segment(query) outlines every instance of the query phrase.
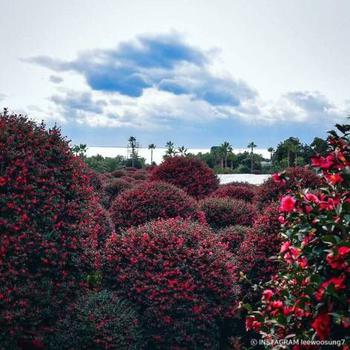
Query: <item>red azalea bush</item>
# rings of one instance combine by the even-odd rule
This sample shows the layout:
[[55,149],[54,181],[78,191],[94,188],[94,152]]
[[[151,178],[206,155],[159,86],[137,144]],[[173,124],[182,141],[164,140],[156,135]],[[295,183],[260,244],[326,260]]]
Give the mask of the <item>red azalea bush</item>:
[[252,225],[253,220],[255,215],[255,209],[253,205],[242,200],[236,200],[229,198],[221,198],[209,197],[202,200],[199,204],[200,209],[205,213],[206,220],[209,225],[213,228],[217,229],[226,227],[232,225],[243,225],[247,226]]
[[188,220],[173,219],[152,222],[140,227],[130,229],[122,235],[112,235],[106,245],[107,261],[105,275],[108,287],[120,292],[122,296],[132,301],[141,309],[146,333],[150,340],[152,349],[217,349],[220,330],[225,317],[230,318],[235,312],[237,291],[236,282],[236,270],[232,259],[232,255],[227,248],[208,227]]
[[321,179],[314,171],[310,170],[305,167],[292,167],[285,170],[283,179],[279,177],[279,175],[275,174],[270,178],[268,179],[258,188],[256,197],[259,207],[263,207],[267,205],[273,201],[278,201],[285,192],[290,190],[303,189],[307,188],[312,189],[318,188],[322,183]]
[[45,342],[47,346],[50,350],[76,350],[83,349],[106,350],[139,350],[144,348],[143,332],[140,323],[138,314],[129,303],[121,299],[114,293],[106,290],[96,292],[91,292],[81,297],[68,308],[63,318],[59,320],[55,325],[55,333],[48,337]]
[[243,200],[249,202],[253,202],[257,191],[257,186],[248,184],[244,184],[238,183],[239,184],[229,183],[231,184],[222,185],[214,192],[213,192],[211,196],[220,198],[229,197],[234,199],[238,199]]
[[106,182],[104,188],[104,190],[103,203],[106,208],[109,208],[116,197],[123,192],[130,189],[134,187],[135,184],[128,181],[122,177],[120,178],[113,178]]
[[95,198],[90,204],[80,224],[80,234],[84,243],[85,255],[89,262],[89,266],[93,267],[94,272],[99,271],[103,262],[105,242],[114,231],[114,226],[109,213]]
[[116,170],[111,173],[111,174],[113,177],[118,178],[125,176],[126,176],[126,171],[119,169]]
[[0,117],[0,225],[1,229],[0,242],[0,344],[5,348],[16,349],[20,346],[26,348],[32,342],[41,343],[36,337],[46,332],[62,306],[75,295],[85,276],[84,246],[81,239],[80,223],[93,197],[93,191],[81,160],[73,155],[69,148],[67,141],[62,138],[59,130],[55,128],[47,131],[44,125],[39,126],[22,115],[9,115],[6,110]]
[[219,184],[219,180],[211,169],[202,161],[196,158],[180,156],[176,156],[174,157],[169,157],[158,166],[153,169],[151,173],[151,180],[161,180],[172,184],[186,191],[190,195],[198,199],[203,198],[217,189]]
[[[341,135],[331,131],[328,141],[331,151],[326,157],[316,156],[312,159],[313,166],[319,169],[325,184],[315,191],[296,191],[285,196],[281,202],[280,210],[284,215],[283,235],[285,240],[280,250],[280,258],[284,266],[266,287],[263,293],[261,307],[247,319],[247,327],[259,331],[268,342],[294,334],[297,339],[311,340],[344,339],[343,349],[348,349],[350,344],[350,319],[349,315],[350,285],[350,237],[349,233],[350,221],[350,125],[337,125]],[[282,175],[279,180],[285,180]]]
[[236,253],[248,232],[249,228],[245,226],[237,225],[232,225],[234,226],[229,226],[225,228],[218,230],[217,234],[218,234],[220,241],[226,244],[227,244],[228,248],[232,253]]
[[265,211],[257,215],[254,221],[252,229],[251,229],[246,233],[245,238],[238,249],[236,258],[238,267],[244,274],[248,280],[250,285],[256,285],[260,283],[268,281],[277,270],[279,264],[270,258],[278,254],[281,243],[279,215],[278,208],[278,204],[273,203],[263,210]]
[[112,205],[111,210],[112,219],[117,229],[126,228],[139,225],[155,219],[162,218],[181,217],[185,218],[194,217],[197,212],[197,205],[195,201],[182,190],[170,184],[163,182],[144,182],[136,187],[120,194],[115,200]]

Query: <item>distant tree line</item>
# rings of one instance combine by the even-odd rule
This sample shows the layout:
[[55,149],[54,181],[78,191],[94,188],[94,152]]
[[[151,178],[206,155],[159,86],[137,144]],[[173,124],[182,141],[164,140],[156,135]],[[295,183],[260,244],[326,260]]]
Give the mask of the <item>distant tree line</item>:
[[[172,141],[168,141],[165,146],[166,149],[164,158],[176,156],[187,156],[196,157],[202,160],[217,173],[270,173],[283,170],[288,167],[295,166],[302,166],[309,163],[312,155],[316,153],[322,155],[326,155],[328,146],[326,140],[317,137],[309,144],[303,144],[297,137],[291,137],[279,143],[276,148],[269,147],[268,151],[270,154],[269,158],[265,158],[254,151],[257,146],[252,140],[247,146],[247,150],[243,152],[235,153],[231,144],[227,141],[223,142],[220,146],[212,146],[209,152],[196,154],[191,154],[185,146],[176,147]],[[104,157],[100,155],[86,157],[87,146],[82,144],[73,146],[73,152],[83,158],[86,163],[94,170],[100,172],[110,172],[125,167],[143,168],[147,166],[145,159],[139,156],[138,152],[139,144],[135,137],[131,136],[128,141],[127,151],[127,157],[120,156],[112,157]],[[156,147],[155,143],[148,146],[150,153],[151,164],[154,164],[153,154]]]

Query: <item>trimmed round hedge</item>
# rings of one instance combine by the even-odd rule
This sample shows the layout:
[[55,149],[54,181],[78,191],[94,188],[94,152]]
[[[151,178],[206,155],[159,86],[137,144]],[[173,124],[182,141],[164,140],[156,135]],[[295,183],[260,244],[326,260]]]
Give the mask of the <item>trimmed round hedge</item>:
[[151,173],[151,180],[158,180],[167,182],[185,190],[190,195],[198,199],[205,197],[217,189],[219,184],[219,180],[212,170],[202,161],[196,158],[180,156],[173,157],[170,157],[165,160],[158,166],[153,169]]
[[63,318],[58,321],[54,328],[54,333],[46,339],[46,345],[48,350],[84,350],[88,349],[101,350],[139,350],[144,348],[143,330],[140,323],[138,314],[130,304],[124,300],[117,297],[116,293],[105,290],[98,292],[92,292],[83,296],[67,310]]
[[61,137],[60,130],[56,128],[46,130],[44,124],[38,125],[21,115],[9,115],[6,110],[0,117],[0,224],[1,228],[0,243],[0,343],[5,348],[14,349],[29,346],[44,334],[56,318],[57,312],[73,298],[81,286],[89,266],[85,256],[84,236],[81,231],[81,222],[89,207],[94,196],[87,170],[80,158],[74,156],[70,150],[67,141]]
[[246,226],[236,225],[232,225],[234,226],[229,226],[225,228],[218,230],[217,233],[221,242],[226,243],[229,249],[232,253],[236,253],[240,246],[243,241],[244,241],[247,234],[250,229],[250,228]]
[[152,349],[218,349],[221,328],[225,318],[232,318],[235,313],[238,291],[236,270],[232,255],[227,248],[209,228],[190,220],[169,219],[155,221],[139,227],[130,229],[121,235],[112,235],[106,245],[107,261],[105,272],[106,283],[109,288],[120,292],[122,297],[129,299],[141,309],[143,322]]
[[196,217],[197,213],[197,205],[194,199],[189,196],[182,190],[170,184],[163,182],[144,182],[132,189],[121,193],[114,201],[111,208],[111,217],[117,230],[139,225],[160,218],[165,218],[180,217],[185,218]]
[[211,196],[221,198],[229,197],[235,199],[243,200],[247,202],[253,202],[257,191],[257,186],[241,183],[236,184],[230,183],[231,184],[222,185],[214,192],[213,192]]
[[206,221],[212,228],[217,229],[223,228],[228,226],[235,225],[251,226],[253,222],[255,214],[255,209],[253,205],[242,200],[237,200],[226,197],[224,198],[209,197],[202,200],[199,204],[200,210],[205,213]]

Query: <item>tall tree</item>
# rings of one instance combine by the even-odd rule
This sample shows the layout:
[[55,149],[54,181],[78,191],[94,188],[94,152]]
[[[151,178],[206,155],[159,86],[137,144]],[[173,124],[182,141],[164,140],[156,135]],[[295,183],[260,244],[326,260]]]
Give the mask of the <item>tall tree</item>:
[[228,154],[232,152],[232,147],[229,142],[225,141],[220,147],[223,156],[224,162],[224,168],[228,167],[227,166],[227,162]]
[[171,157],[175,156],[177,152],[176,151],[174,144],[172,141],[168,141],[165,146],[166,146],[166,152],[165,157]]
[[182,147],[178,147],[178,151],[180,155],[184,156],[188,155],[187,154],[188,149],[186,148],[184,147],[186,146],[180,146]]
[[128,148],[132,149],[131,150],[131,153],[132,167],[135,167],[135,161],[138,157],[138,151],[137,153],[138,144],[135,137],[133,136],[131,136],[128,140]]
[[273,154],[274,152],[275,151],[273,147],[269,147],[268,150],[268,151],[270,154],[270,159],[272,163]]
[[250,148],[251,152],[250,151],[251,165],[251,173],[253,173],[254,159],[254,148],[258,147],[257,146],[253,141],[249,143],[247,147]]
[[152,143],[152,144],[149,145],[148,148],[151,152],[151,164],[153,164],[153,152],[156,147],[156,145]]

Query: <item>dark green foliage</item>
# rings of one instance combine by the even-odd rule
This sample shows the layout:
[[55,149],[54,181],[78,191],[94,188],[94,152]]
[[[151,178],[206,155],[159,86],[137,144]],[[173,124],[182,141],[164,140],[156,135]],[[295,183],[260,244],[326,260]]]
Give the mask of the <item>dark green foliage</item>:
[[65,316],[57,322],[55,333],[46,340],[47,350],[85,350],[89,349],[98,350],[112,349],[119,350],[134,350],[143,348],[143,334],[142,329],[138,320],[138,315],[129,303],[117,297],[115,293],[105,290],[98,292],[93,292],[80,298],[67,312]]

